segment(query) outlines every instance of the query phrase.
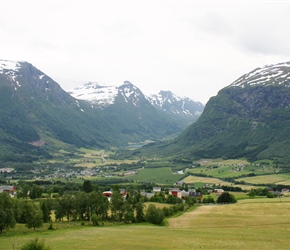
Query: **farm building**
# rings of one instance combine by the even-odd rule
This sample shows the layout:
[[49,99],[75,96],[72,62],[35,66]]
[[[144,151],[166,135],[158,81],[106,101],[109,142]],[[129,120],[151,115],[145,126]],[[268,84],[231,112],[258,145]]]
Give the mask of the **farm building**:
[[150,193],[143,191],[141,191],[140,194],[144,197],[148,198],[149,199],[154,196],[154,193]]
[[161,187],[153,187],[153,192],[161,192]]
[[213,193],[215,193],[220,194],[224,192],[224,190],[222,189],[214,189]]
[[189,189],[188,191],[182,190],[181,193],[182,197],[180,198],[186,199],[186,197],[202,198],[203,196],[204,195],[200,192],[196,192],[196,190],[194,189]]
[[8,193],[11,197],[14,197],[16,193],[16,187],[14,186],[0,186],[0,193],[4,192]]
[[[108,198],[109,202],[110,201],[113,194],[114,193],[110,190],[111,191],[105,191],[104,190],[103,195]],[[126,189],[119,189],[120,193],[125,200],[127,195]]]
[[171,188],[173,189],[169,189],[169,195],[172,195],[179,198],[182,198],[182,194],[180,189],[178,188]]

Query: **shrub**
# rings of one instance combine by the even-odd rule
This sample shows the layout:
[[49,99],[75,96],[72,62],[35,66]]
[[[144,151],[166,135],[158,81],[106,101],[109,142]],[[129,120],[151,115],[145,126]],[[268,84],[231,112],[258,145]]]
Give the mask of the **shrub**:
[[36,239],[30,241],[21,247],[20,250],[51,250],[51,248],[47,246],[45,246],[44,241],[39,241],[37,237]]

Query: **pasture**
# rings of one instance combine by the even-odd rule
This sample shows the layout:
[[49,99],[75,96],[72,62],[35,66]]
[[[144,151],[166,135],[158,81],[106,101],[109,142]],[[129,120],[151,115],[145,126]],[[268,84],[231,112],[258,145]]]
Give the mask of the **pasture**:
[[277,184],[286,185],[290,185],[290,174],[274,174],[270,175],[265,175],[250,177],[236,179],[239,181],[243,181],[247,183],[258,184]]
[[167,184],[171,185],[176,182],[180,180],[184,177],[184,174],[177,174],[172,171],[171,168],[167,167],[162,167],[158,168],[150,168],[140,169],[138,170],[138,174],[131,176],[126,177],[127,179],[138,180],[138,181],[151,182],[158,184]]
[[156,226],[149,224],[135,224],[106,227],[79,226],[72,228],[66,228],[47,231],[26,233],[15,236],[7,237],[3,235],[0,238],[1,249],[7,250],[12,249],[12,243],[19,247],[28,241],[37,237],[41,240],[45,240],[46,245],[50,246],[54,250],[84,249],[82,250],[96,249],[197,249],[289,249],[290,239],[289,240],[290,217],[290,198],[274,199],[261,198],[263,199],[251,199],[239,201],[238,203],[229,205],[203,205],[192,211],[175,218],[168,219],[167,226]]
[[[54,159],[52,159],[48,160],[48,163],[58,163],[74,165],[74,166],[79,167],[89,168],[98,167],[109,165],[117,165],[123,163],[129,164],[137,162],[137,160],[130,160],[126,159],[120,160],[115,160],[109,157],[115,154],[115,152],[113,151],[109,151],[94,149],[81,148],[77,151],[73,152],[68,152],[64,150],[60,150],[60,151],[54,154]],[[45,161],[41,162],[45,164]]]
[[189,176],[185,178],[182,180],[186,183],[195,185],[195,187],[200,187],[206,184],[210,185],[214,185],[219,186],[217,185],[223,186],[223,185],[227,186],[238,187],[242,188],[244,190],[250,190],[258,187],[256,186],[248,185],[244,185],[240,184],[234,185],[233,183],[221,180],[217,178],[205,177],[193,176]]
[[220,178],[235,177],[239,177],[243,175],[247,175],[253,173],[257,175],[261,175],[273,173],[275,169],[270,165],[263,165],[259,164],[253,165],[245,160],[221,160],[215,159],[217,160],[203,160],[198,162],[201,166],[194,166],[186,171],[192,174],[203,174],[208,176]]

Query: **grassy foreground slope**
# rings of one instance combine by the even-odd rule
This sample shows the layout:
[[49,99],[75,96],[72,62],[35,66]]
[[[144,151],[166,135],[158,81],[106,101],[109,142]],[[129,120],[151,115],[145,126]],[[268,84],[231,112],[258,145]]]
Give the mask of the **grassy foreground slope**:
[[168,226],[163,227],[146,224],[138,225],[126,225],[111,227],[95,227],[79,226],[78,228],[49,231],[18,236],[11,237],[10,240],[5,236],[0,237],[1,249],[12,249],[11,242],[17,243],[19,247],[28,241],[37,237],[44,239],[46,244],[50,246],[53,250],[78,249],[85,249],[83,250],[95,249],[201,249],[289,249],[290,207],[290,198],[274,199],[264,199],[255,199],[243,200],[231,205],[216,205],[202,206],[191,212],[185,213],[181,216],[169,219]]

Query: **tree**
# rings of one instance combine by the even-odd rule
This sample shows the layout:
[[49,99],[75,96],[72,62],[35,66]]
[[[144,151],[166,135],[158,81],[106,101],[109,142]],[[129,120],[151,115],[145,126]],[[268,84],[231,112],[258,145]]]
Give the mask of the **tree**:
[[248,194],[249,197],[251,198],[255,198],[256,193],[254,189],[251,189],[251,190]]
[[76,192],[75,195],[74,213],[74,219],[83,220],[87,218],[89,218],[89,212],[88,197],[87,193],[81,192]]
[[39,186],[35,184],[34,183],[29,194],[29,197],[32,199],[41,198],[42,192],[43,194],[43,189]]
[[88,194],[88,205],[90,209],[92,214],[100,215],[103,218],[101,219],[106,219],[107,217],[109,207],[109,203],[107,198],[99,191],[100,192],[92,192]]
[[218,196],[217,203],[236,203],[237,201],[234,196],[234,195],[231,194],[227,192],[222,193],[219,197]]
[[59,198],[58,200],[58,204],[55,212],[56,218],[57,219],[62,219],[65,215],[68,221],[69,221],[74,213],[75,205],[75,196],[70,194],[66,194]]
[[46,201],[44,201],[40,203],[40,207],[42,211],[43,217],[43,219],[42,217],[44,223],[46,223],[50,221],[50,211]]
[[84,192],[89,193],[93,191],[93,188],[91,182],[89,180],[85,180],[82,187]]
[[145,220],[144,217],[144,213],[143,211],[144,207],[144,203],[140,200],[136,205],[136,216],[135,221],[138,223],[143,222]]
[[162,210],[163,209],[157,208],[154,204],[150,204],[147,210],[145,217],[146,221],[155,224],[160,224],[162,223],[164,218],[164,214]]
[[13,202],[10,196],[5,192],[1,193],[0,194],[0,234],[2,234],[3,230],[6,229],[10,228],[14,228],[14,227],[16,223],[14,215],[14,209]]
[[19,192],[17,192],[17,197],[20,197],[27,198],[29,193],[30,187],[27,183],[24,183],[21,188],[21,191]]
[[35,232],[36,227],[37,228],[39,228],[43,226],[43,215],[41,210],[40,207],[30,202],[27,202],[25,208],[25,214],[26,224],[27,228],[33,228]]
[[125,201],[122,207],[122,211],[124,211],[124,219],[125,223],[129,223],[127,224],[134,222],[135,219],[134,214],[134,210],[130,204],[126,201],[126,203]]
[[118,215],[120,221],[122,220],[123,214],[123,208],[124,200],[122,196],[119,191],[113,191],[112,197],[111,200],[111,208],[112,216],[115,217]]
[[47,246],[45,246],[44,241],[39,241],[37,237],[36,239],[30,241],[21,247],[20,250],[51,250],[51,248]]

